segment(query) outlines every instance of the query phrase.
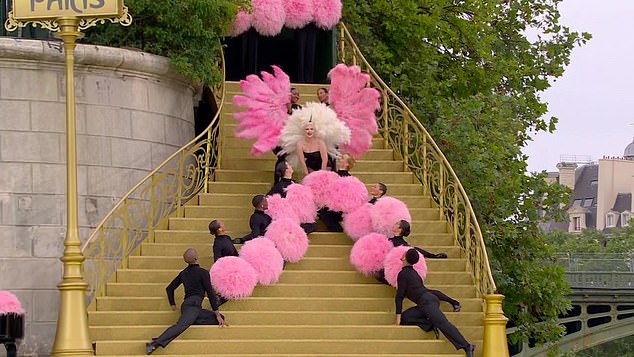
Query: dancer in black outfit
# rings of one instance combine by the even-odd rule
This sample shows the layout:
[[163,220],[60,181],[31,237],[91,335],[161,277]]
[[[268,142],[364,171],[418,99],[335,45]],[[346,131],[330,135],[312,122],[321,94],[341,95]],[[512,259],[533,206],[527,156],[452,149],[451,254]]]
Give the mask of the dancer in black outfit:
[[225,226],[223,222],[219,220],[214,220],[210,222],[209,227],[210,234],[214,235],[215,237],[213,246],[214,262],[221,258],[225,256],[239,256],[238,252],[232,242],[231,237],[225,234]]
[[270,216],[265,213],[268,208],[268,203],[264,195],[255,195],[252,200],[252,204],[254,208],[254,213],[250,217],[250,226],[251,232],[241,238],[234,239],[233,242],[235,244],[242,244],[257,237],[262,236],[266,233],[266,230],[272,220]]
[[387,187],[384,183],[378,182],[372,186],[370,190],[370,194],[372,197],[369,201],[369,203],[374,204],[378,201],[378,199],[384,196],[387,192]]
[[[412,266],[418,262],[419,258],[418,252],[414,249],[410,249],[403,255],[403,268],[399,273],[397,278],[398,286],[395,299],[396,313],[396,325],[414,325],[418,326],[425,331],[429,331],[433,328],[439,329],[448,340],[454,345],[457,350],[461,349],[465,351],[467,357],[473,357],[475,346],[469,343],[454,325],[449,322],[444,314],[439,308],[439,299],[425,287],[421,278]],[[404,297],[406,297],[417,305],[402,312],[402,306]]]
[[[404,237],[407,237],[410,233],[410,225],[406,220],[402,220],[396,224],[393,229],[395,236],[389,239],[394,247],[403,246],[410,246],[405,240]],[[450,297],[439,290],[427,290],[436,296],[439,300],[447,302],[452,305],[454,312],[459,312],[461,309],[461,304],[456,300]],[[435,254],[427,251],[419,247],[412,247],[426,258],[431,259],[447,259],[447,253],[439,253]],[[385,278],[385,273],[383,268],[375,273],[375,278],[379,281],[385,284],[389,284]]]
[[293,179],[292,181],[293,170],[292,166],[285,161],[283,161],[276,164],[275,171],[276,180],[274,184],[267,194],[269,196],[275,194],[280,194],[281,197],[285,198],[286,196],[285,188],[294,183]]
[[[296,183],[292,180],[293,170],[291,165],[286,162],[282,162],[277,164],[276,169],[276,176],[280,177],[280,178],[269,191],[267,194],[267,196],[275,194],[279,194],[283,198],[285,198],[287,194],[285,190],[290,185]],[[307,235],[317,230],[317,226],[315,222],[310,222],[306,223],[301,223],[300,225]]]
[[[222,326],[226,325],[222,314],[218,311],[218,307],[210,281],[209,271],[199,266],[198,261],[198,254],[195,249],[189,248],[184,252],[183,257],[188,266],[179,273],[166,288],[167,296],[172,310],[177,311],[174,296],[174,292],[182,283],[185,291],[184,300],[181,306],[181,315],[177,323],[168,328],[157,338],[151,342],[146,344],[146,354],[150,355],[160,346],[164,348],[174,339],[187,329],[191,325],[218,325]],[[202,302],[206,293],[210,301],[213,312],[202,308]]]

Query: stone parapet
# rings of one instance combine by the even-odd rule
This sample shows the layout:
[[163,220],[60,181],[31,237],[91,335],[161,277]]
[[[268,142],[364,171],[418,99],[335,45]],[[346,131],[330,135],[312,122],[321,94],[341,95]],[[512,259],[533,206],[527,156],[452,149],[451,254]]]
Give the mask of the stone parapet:
[[[20,349],[21,356],[49,355],[54,337],[58,295],[56,285],[61,279],[61,263],[58,258],[62,254],[66,220],[65,66],[61,42],[0,38],[0,289],[13,291],[25,305],[27,313],[26,339]],[[79,212],[80,233],[82,241],[119,199],[134,185],[171,154],[194,137],[194,97],[197,87],[170,67],[168,59],[138,51],[78,44],[75,56],[75,71]]]

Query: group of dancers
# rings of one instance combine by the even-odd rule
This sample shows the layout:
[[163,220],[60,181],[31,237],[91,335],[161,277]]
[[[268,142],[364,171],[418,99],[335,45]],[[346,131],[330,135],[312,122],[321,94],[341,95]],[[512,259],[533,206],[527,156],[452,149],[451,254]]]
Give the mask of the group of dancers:
[[[274,184],[266,195],[255,195],[252,200],[254,211],[249,220],[250,232],[246,235],[232,240],[226,233],[224,223],[218,220],[210,221],[209,232],[215,237],[213,246],[214,262],[225,256],[239,256],[235,246],[264,235],[272,219],[267,213],[268,205],[266,196],[278,194],[284,198],[289,186],[293,184],[294,167],[299,168],[304,175],[321,170],[335,171],[340,177],[347,177],[359,156],[370,148],[372,137],[377,131],[375,113],[378,108],[379,93],[369,86],[369,77],[354,66],[337,65],[329,74],[332,83],[330,94],[327,88],[320,88],[318,92],[319,103],[299,104],[300,94],[296,88],[290,88],[288,77],[276,66],[273,74],[262,72],[262,79],[252,74],[240,83],[245,95],[234,97],[234,104],[248,108],[247,111],[233,114],[239,122],[236,131],[237,137],[256,138],[251,151],[255,156],[272,150],[277,156],[274,173]],[[411,247],[402,257],[402,269],[398,274],[395,307],[397,325],[415,325],[426,331],[434,331],[437,339],[440,331],[458,349],[464,350],[467,357],[473,357],[475,346],[467,341],[454,325],[449,322],[439,307],[440,301],[447,301],[457,313],[461,308],[460,303],[440,291],[426,288],[420,275],[412,268],[422,255],[426,258],[447,259],[446,253],[431,253],[419,247]],[[182,255],[188,266],[168,285],[167,293],[171,308],[176,310],[173,298],[173,290],[181,284],[185,287],[185,300],[181,306],[181,316],[176,324],[168,328],[163,334],[146,345],[146,351],[149,355],[159,346],[164,347],[192,324],[226,325],[223,315],[218,312],[218,307],[226,300],[216,295],[211,285],[208,271],[198,266],[196,250],[189,249]],[[342,232],[342,213],[323,206],[317,214],[329,232]],[[393,236],[389,239],[393,246],[409,246],[406,239],[410,232],[410,222],[402,220],[394,225]],[[370,189],[369,203],[376,204],[387,192],[387,185],[377,182]],[[316,221],[300,224],[307,234],[317,230]],[[403,298],[411,300],[417,305],[402,312]],[[213,311],[203,309],[201,303],[206,292]],[[380,270],[374,275],[379,282],[387,283]]]

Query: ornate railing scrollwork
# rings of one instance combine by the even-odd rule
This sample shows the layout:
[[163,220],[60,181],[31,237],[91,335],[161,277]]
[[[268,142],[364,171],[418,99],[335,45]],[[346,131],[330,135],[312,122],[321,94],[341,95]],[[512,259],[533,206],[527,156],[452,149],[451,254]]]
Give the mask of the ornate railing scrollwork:
[[470,270],[474,275],[479,296],[495,293],[496,287],[492,276],[484,241],[475,214],[464,189],[446,158],[427,131],[413,113],[404,103],[383,81],[365,59],[344,24],[339,25],[338,61],[350,65],[357,65],[372,77],[371,84],[381,92],[381,108],[378,120],[380,133],[384,140],[386,147],[391,147],[404,160],[404,170],[410,170],[422,184],[424,192],[430,195],[440,208],[440,213],[451,225],[455,243],[462,248]]
[[[87,297],[88,305],[97,296],[103,296],[105,285],[119,266],[127,267],[127,257],[146,239],[153,239],[153,231],[167,227],[167,218],[174,213],[178,216],[182,216],[183,205],[201,191],[206,193],[208,183],[220,161],[220,129],[219,120],[225,97],[224,81],[214,89],[218,105],[218,110],[207,129],[173,154],[137,184],[116,204],[95,229],[82,247],[82,251],[85,257],[84,270],[85,279],[88,284]],[[224,76],[224,63],[221,59],[220,66]]]

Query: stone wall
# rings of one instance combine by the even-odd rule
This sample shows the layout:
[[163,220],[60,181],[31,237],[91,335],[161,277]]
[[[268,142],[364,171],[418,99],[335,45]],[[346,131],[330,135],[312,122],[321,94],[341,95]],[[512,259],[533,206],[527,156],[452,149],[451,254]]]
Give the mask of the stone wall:
[[[20,356],[45,356],[51,352],[56,327],[58,296],[56,285],[61,279],[61,261],[66,220],[65,68],[61,42],[0,38],[0,290],[10,290],[19,297],[27,313],[26,337],[20,348]],[[172,71],[167,59],[145,53],[97,46],[78,45],[75,58],[79,216],[81,240],[86,239],[92,227],[96,226],[123,194],[172,153],[193,138],[194,130],[193,102],[194,86]],[[0,357],[6,352],[0,347]]]

